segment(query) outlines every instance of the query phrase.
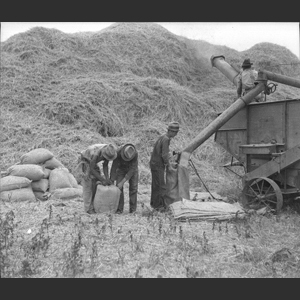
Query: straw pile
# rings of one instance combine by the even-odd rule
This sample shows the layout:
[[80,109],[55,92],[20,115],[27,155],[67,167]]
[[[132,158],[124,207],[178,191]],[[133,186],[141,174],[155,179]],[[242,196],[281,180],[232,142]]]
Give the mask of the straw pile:
[[[189,40],[175,35],[159,25],[151,23],[118,23],[95,33],[66,34],[58,30],[37,27],[16,35],[1,43],[1,103],[3,107],[3,141],[0,137],[3,150],[2,158],[5,166],[13,160],[10,149],[14,147],[15,151],[25,152],[28,147],[33,148],[37,135],[46,137],[40,143],[54,152],[54,147],[60,147],[59,157],[69,169],[73,169],[73,158],[80,149],[100,140],[105,143],[110,142],[111,137],[116,144],[128,141],[136,143],[144,167],[148,168],[149,155],[153,142],[160,133],[164,133],[167,123],[175,119],[180,123],[181,129],[176,142],[177,151],[184,147],[191,140],[221,112],[231,104],[236,94],[235,88],[231,82],[215,68],[211,67],[209,59],[212,55],[224,55],[229,63],[240,64],[248,54],[247,50],[241,53],[229,48],[200,41]],[[273,50],[272,55],[276,64],[294,59],[291,53],[284,51],[278,45],[269,45]],[[259,61],[262,54],[259,50],[250,57],[254,61]],[[26,142],[22,143],[22,139],[13,138],[19,129]],[[23,122],[14,118],[11,114],[24,116]],[[296,95],[292,90],[288,97]],[[151,138],[147,140],[143,133]],[[93,133],[93,141],[89,138]]]

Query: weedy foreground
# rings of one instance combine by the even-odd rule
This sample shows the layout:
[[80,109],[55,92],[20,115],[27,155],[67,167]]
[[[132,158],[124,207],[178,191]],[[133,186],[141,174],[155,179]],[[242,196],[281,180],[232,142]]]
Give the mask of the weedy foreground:
[[151,211],[148,204],[149,200],[148,186],[143,186],[139,198],[138,208],[136,214],[129,214],[125,204],[125,214],[101,214],[89,215],[83,212],[81,198],[65,201],[55,200],[15,203],[2,201],[0,231],[1,229],[1,278],[8,278],[158,278],[296,278],[300,277],[300,241],[299,237],[300,215],[288,208],[279,215],[267,214],[268,215],[248,214],[246,218],[220,222],[180,222],[174,219],[171,214]]

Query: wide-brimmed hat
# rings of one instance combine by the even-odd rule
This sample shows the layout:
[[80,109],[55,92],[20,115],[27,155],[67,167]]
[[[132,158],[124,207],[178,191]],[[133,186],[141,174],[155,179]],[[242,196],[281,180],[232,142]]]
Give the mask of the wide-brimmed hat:
[[170,124],[169,122],[168,129],[168,130],[175,131],[173,132],[178,132],[179,130],[179,123],[177,122],[171,122]]
[[132,160],[134,157],[136,153],[136,149],[134,145],[129,143],[127,144],[126,144],[122,147],[121,152],[121,156],[123,160],[128,161]]
[[242,65],[242,67],[252,67],[250,66],[254,64],[250,62],[250,59],[245,59]]
[[110,161],[110,160],[114,160],[117,156],[117,152],[115,146],[111,144],[108,144],[107,146],[103,148],[103,150],[102,154],[104,158]]

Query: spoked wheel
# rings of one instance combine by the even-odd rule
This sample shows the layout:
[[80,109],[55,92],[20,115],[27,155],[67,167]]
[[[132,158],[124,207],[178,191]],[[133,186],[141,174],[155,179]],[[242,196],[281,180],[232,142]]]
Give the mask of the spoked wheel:
[[283,203],[283,196],[279,187],[274,181],[268,178],[264,177],[259,177],[261,178],[256,178],[251,180],[244,185],[243,191],[242,204],[247,207],[252,208],[257,208],[265,206],[272,209],[276,209],[277,213],[281,210]]

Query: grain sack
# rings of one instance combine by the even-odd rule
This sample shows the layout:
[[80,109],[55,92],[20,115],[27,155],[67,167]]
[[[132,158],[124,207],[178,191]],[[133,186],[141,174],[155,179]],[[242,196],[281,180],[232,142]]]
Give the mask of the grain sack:
[[24,177],[28,178],[28,179],[33,181],[37,181],[41,179],[45,176],[44,169],[42,166],[33,164],[24,164],[20,165],[14,165],[10,167],[7,169],[8,175],[10,175]]
[[54,190],[64,188],[71,188],[73,187],[71,182],[70,181],[70,172],[65,168],[57,168],[53,170],[52,170],[49,177],[49,192],[51,192],[51,194]]
[[83,193],[82,189],[78,188],[64,188],[60,189],[56,189],[51,195],[51,199],[71,199],[79,197],[82,197]]
[[21,156],[21,164],[41,164],[55,156],[50,152],[50,151],[44,148],[36,148],[38,149],[34,149],[27,153]]
[[32,186],[27,186],[29,187],[24,188],[6,191],[1,192],[0,195],[0,199],[1,199],[5,201],[24,201],[28,200],[32,201],[36,201],[36,199],[31,187]]
[[32,189],[35,193],[35,191],[37,192],[41,192],[45,193],[48,189],[49,185],[49,181],[50,180],[46,179],[43,178],[38,181],[32,181],[31,185]]
[[50,169],[46,168],[44,170],[44,177],[42,178],[48,179],[50,175],[51,171]]
[[178,184],[178,172],[177,165],[173,164],[170,164],[169,168],[167,168],[166,175],[166,185],[167,191],[165,196],[164,197],[164,203],[167,208],[170,204],[171,204],[179,199]]
[[44,196],[44,192],[33,191],[34,194],[37,199],[45,201],[43,200],[45,200],[43,196]]
[[5,191],[13,190],[15,189],[24,188],[29,186],[31,182],[32,181],[25,177],[24,177],[9,175],[11,176],[7,176],[0,179],[0,192]]
[[97,213],[103,213],[110,212],[115,213],[117,209],[119,203],[119,199],[121,192],[119,188],[113,185],[108,186],[98,185],[97,184],[97,188],[94,200],[94,208]]
[[43,166],[46,168],[50,169],[52,170],[56,168],[61,168],[59,167],[63,168],[65,167],[59,160],[54,157],[52,157],[52,158],[44,162]]
[[188,200],[190,196],[189,193],[189,171],[186,167],[179,165],[176,162],[175,164],[171,163],[169,168],[167,169],[166,174],[166,187],[167,189],[166,194],[164,198],[164,203],[166,207],[167,207],[173,203],[179,201],[184,197],[188,198]]
[[79,185],[78,184],[76,179],[73,174],[69,172],[68,174],[70,183],[71,184],[73,188],[78,188]]

